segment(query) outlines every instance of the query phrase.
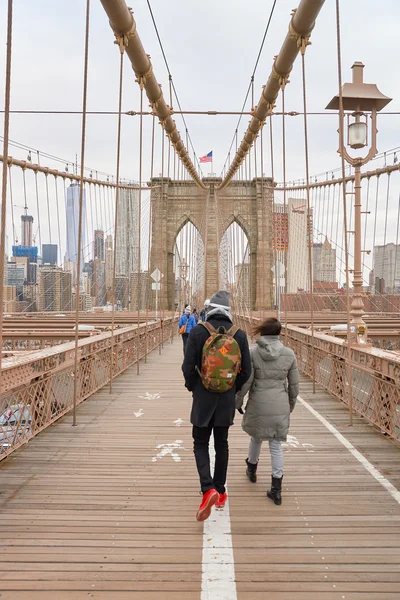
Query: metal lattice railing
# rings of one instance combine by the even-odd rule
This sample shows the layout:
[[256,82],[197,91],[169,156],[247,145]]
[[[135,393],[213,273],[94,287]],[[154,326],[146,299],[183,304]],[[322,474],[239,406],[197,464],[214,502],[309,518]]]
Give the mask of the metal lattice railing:
[[[400,441],[400,357],[398,353],[372,348],[361,349],[355,346],[351,351],[351,367],[353,406],[354,411],[368,420],[389,436]],[[289,325],[283,332],[282,336],[286,345],[293,349],[297,358],[299,371],[312,378],[314,361],[315,381],[336,397],[348,405],[349,393],[349,381],[347,364],[348,358],[348,349],[345,341],[327,335],[314,333],[314,353],[312,347],[312,331]],[[238,317],[239,324],[248,334],[251,330],[252,320],[248,317]]]
[[[0,461],[59,418],[69,412],[73,406],[74,386],[74,377],[78,377],[77,402],[80,403],[101,388],[110,381],[111,353],[112,344],[110,332],[79,341],[78,372],[74,374],[74,343],[72,342],[42,351],[30,353],[24,357],[14,357],[3,360],[2,379],[2,393],[0,397]],[[163,321],[144,325],[123,328],[115,331],[113,349],[113,378],[115,377],[169,339],[173,339],[176,328],[176,318],[167,318]]]

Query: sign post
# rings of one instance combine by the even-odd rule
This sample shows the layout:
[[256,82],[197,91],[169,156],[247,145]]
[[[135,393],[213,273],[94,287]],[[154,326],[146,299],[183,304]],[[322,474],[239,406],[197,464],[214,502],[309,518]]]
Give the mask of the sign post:
[[158,293],[161,287],[161,283],[160,283],[163,276],[163,275],[158,268],[156,268],[151,275],[151,277],[155,283],[152,283],[152,289],[156,291],[156,321],[158,318]]

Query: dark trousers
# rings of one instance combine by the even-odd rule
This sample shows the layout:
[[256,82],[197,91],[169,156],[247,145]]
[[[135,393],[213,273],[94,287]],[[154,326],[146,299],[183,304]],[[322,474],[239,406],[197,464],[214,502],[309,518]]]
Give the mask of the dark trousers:
[[189,335],[188,333],[184,333],[182,334],[183,346],[183,353],[185,356],[185,352],[188,339]]
[[[228,444],[228,436],[229,426],[225,427],[214,427],[211,422],[208,427],[201,427],[193,426],[194,452],[201,485],[201,490],[204,494],[208,490],[214,488],[221,494],[225,492],[225,487],[228,464],[229,451]],[[210,467],[209,444],[210,436],[213,431],[214,437],[215,459],[214,475],[212,478]]]

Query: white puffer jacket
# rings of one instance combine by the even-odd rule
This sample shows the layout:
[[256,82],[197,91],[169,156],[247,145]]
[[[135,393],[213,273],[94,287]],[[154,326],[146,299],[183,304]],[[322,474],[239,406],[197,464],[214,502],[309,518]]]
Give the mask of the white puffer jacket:
[[295,353],[281,343],[278,336],[261,336],[257,341],[256,346],[251,349],[252,369],[252,374],[250,378],[236,396],[236,408],[242,408],[245,395],[249,391],[249,397],[242,423],[243,430],[257,441],[271,440],[286,441],[290,423],[290,414],[294,408],[299,391],[299,377]]

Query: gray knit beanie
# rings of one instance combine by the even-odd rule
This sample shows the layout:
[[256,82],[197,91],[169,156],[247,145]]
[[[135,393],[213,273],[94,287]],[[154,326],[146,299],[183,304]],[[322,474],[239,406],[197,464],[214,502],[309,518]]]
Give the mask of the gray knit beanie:
[[227,310],[225,311],[230,311],[230,304],[229,293],[226,291],[222,290],[217,292],[210,298],[210,307],[213,308],[221,308]]

